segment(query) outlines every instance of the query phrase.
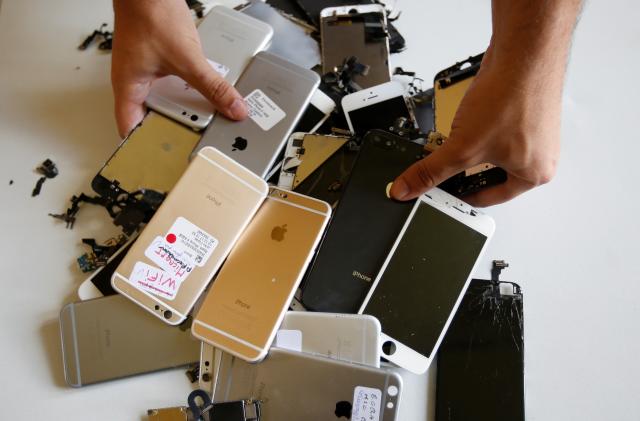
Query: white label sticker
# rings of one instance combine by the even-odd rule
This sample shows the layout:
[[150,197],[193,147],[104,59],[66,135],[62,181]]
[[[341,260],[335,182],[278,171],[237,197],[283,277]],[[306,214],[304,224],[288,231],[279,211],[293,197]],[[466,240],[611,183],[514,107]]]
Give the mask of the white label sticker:
[[157,236],[145,251],[145,256],[169,274],[180,280],[180,282],[184,281],[195,268],[195,266],[190,256],[186,254],[168,242],[163,237]]
[[163,270],[147,264],[143,262],[136,262],[129,278],[129,282],[138,288],[170,300],[174,299],[181,284],[184,279],[181,279],[168,273]]
[[285,112],[281,109],[268,97],[260,89],[256,89],[244,99],[247,104],[249,117],[265,131],[268,131],[286,116]]
[[224,78],[229,73],[230,69],[226,66],[222,64],[216,62],[212,60],[207,59],[212,68]]
[[205,265],[214,250],[218,244],[218,240],[210,234],[200,228],[183,217],[178,217],[165,236],[165,239],[178,254],[186,256],[196,265],[201,267]]
[[382,394],[380,389],[358,386],[354,389],[354,395],[352,409],[351,421],[379,421],[380,417],[381,401]]
[[282,329],[277,332],[275,342],[275,346],[279,348],[300,352],[302,351],[302,332],[299,330],[292,330]]

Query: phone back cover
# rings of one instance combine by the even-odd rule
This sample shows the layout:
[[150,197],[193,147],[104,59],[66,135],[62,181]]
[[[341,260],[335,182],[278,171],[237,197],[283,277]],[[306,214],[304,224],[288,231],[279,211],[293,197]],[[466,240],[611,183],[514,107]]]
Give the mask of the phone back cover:
[[364,299],[397,236],[411,211],[414,201],[402,202],[393,201],[386,196],[386,186],[423,155],[423,147],[399,137],[380,130],[372,130],[363,139],[360,153],[348,183],[312,267],[303,283],[302,301],[306,308],[315,311],[346,313],[356,313]]
[[162,302],[165,306],[185,317],[190,310],[266,196],[268,187],[263,180],[213,148],[205,148],[194,160],[140,235],[117,269],[113,279],[122,281],[115,288],[162,318],[153,308],[156,301]]
[[[256,399],[262,401],[262,414],[261,421],[350,419],[355,389],[359,386],[379,390],[380,406],[377,418],[371,418],[380,421],[392,421],[396,418],[402,386],[402,381],[399,375],[387,370],[320,357],[302,353],[272,348],[264,361],[258,364],[250,364],[224,353],[217,381],[214,402],[232,401],[239,399]],[[399,392],[395,398],[388,395],[387,390],[388,386],[395,386]],[[386,403],[391,400],[394,404],[392,408],[387,408]]]
[[65,306],[61,312],[61,332],[66,381],[72,386],[78,386],[166,368],[184,365],[198,361],[200,348],[199,342],[191,337],[188,330],[161,323],[121,295],[114,295],[86,301],[77,302]]
[[196,150],[206,146],[213,146],[261,177],[265,177],[273,166],[276,158],[303,112],[319,82],[319,76],[313,71],[299,67],[270,53],[262,52],[256,55],[238,81],[236,88],[240,94],[250,102],[252,98],[257,98],[254,108],[260,108],[262,117],[252,117],[253,111],[244,121],[232,121],[219,114],[206,130]]
[[274,337],[278,325],[285,313],[329,218],[331,209],[326,203],[290,192],[286,193],[287,199],[278,197],[285,194],[283,190],[273,189],[238,241],[218,274],[193,322],[192,330],[195,336],[243,359],[253,361],[263,356]]

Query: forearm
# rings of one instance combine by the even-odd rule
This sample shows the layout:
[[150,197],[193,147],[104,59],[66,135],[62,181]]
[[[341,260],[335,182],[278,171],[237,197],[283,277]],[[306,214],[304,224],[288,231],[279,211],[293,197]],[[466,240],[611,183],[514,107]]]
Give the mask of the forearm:
[[539,88],[542,83],[547,93],[561,93],[573,33],[582,5],[583,0],[492,0],[493,33],[487,59],[489,65],[497,65],[507,78],[519,88],[528,91]]

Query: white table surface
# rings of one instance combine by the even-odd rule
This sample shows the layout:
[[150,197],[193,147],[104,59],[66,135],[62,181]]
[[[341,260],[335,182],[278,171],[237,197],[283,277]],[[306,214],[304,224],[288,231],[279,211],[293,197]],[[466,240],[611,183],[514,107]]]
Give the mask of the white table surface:
[[[503,278],[521,283],[525,296],[526,404],[527,420],[637,420],[640,409],[637,381],[640,375],[639,303],[640,283],[638,178],[640,150],[637,101],[640,96],[638,46],[640,39],[640,3],[622,0],[589,2],[578,27],[565,90],[562,155],[556,180],[509,203],[488,209],[497,222],[497,232],[477,276],[488,277],[491,259],[502,258],[511,263]],[[82,237],[105,239],[118,232],[102,208],[83,206],[74,229],[69,231],[46,213],[64,211],[72,194],[90,191],[90,180],[118,143],[109,78],[110,56],[92,48],[82,53],[75,48],[101,22],[113,22],[110,1],[59,0],[52,2],[29,0],[4,0],[0,6],[0,186],[0,225],[3,275],[0,314],[0,412],[3,419],[106,420],[141,420],[147,408],[181,405],[191,387],[182,370],[172,370],[70,390],[63,381],[57,319],[61,305],[76,299],[75,289],[84,278],[74,259],[86,250],[80,243]],[[425,79],[458,60],[484,50],[490,35],[490,2],[486,0],[427,1],[407,0],[398,3],[404,14],[396,24],[409,43],[407,51],[393,58],[393,64],[418,72]],[[426,378],[406,377],[401,420],[425,420],[433,409],[426,398]],[[31,198],[31,191],[38,176],[33,169],[46,158],[52,158],[60,167],[60,176],[45,182],[40,197]]]

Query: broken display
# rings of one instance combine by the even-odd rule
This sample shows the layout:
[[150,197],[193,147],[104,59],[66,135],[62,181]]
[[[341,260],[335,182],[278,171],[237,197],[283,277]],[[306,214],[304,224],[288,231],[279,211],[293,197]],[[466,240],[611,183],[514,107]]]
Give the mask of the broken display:
[[525,421],[524,385],[524,355],[523,300],[522,292],[518,284],[499,281],[498,275],[501,268],[507,266],[501,261],[495,261],[493,280],[473,279],[451,324],[439,351],[437,370],[436,401],[436,421],[493,421],[498,420]]

